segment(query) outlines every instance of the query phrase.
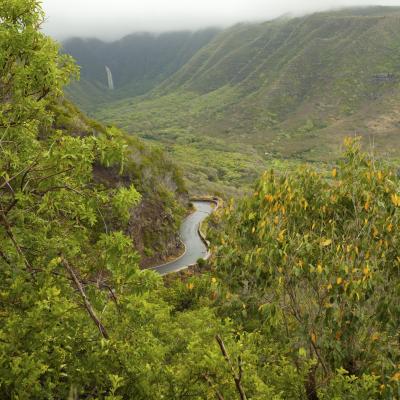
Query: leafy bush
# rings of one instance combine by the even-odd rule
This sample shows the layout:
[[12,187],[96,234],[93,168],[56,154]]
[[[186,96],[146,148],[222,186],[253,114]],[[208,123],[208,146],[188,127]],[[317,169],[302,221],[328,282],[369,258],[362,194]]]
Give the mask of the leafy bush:
[[[316,392],[320,384],[334,378],[338,369],[343,368],[350,375],[343,379],[343,385],[354,377],[361,378],[364,374],[379,376],[378,381],[385,387],[383,394],[398,389],[398,364],[400,355],[397,343],[398,339],[400,307],[400,262],[398,226],[400,222],[400,184],[393,171],[361,153],[357,142],[348,141],[345,157],[330,175],[305,168],[289,175],[279,175],[267,171],[257,185],[253,195],[242,201],[235,212],[227,211],[227,222],[216,250],[216,267],[222,279],[228,283],[229,289],[244,307],[246,314],[223,303],[224,313],[232,313],[250,329],[260,329],[284,344],[290,344],[292,361],[297,365],[304,359],[315,361],[315,366],[309,370],[308,391]],[[375,396],[375,387],[371,384],[371,388],[370,398]]]

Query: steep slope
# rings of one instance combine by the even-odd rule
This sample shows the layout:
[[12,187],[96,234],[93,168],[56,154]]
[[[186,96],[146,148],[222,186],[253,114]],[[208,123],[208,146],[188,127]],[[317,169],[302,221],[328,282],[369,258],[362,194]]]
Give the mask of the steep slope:
[[[105,42],[95,39],[87,39],[75,38],[67,40],[63,45],[63,50],[77,59],[81,69],[81,82],[73,83],[67,90],[71,98],[79,104],[89,107],[96,103],[106,102],[112,99],[118,99],[130,97],[142,94],[150,90],[174,73],[192,57],[198,50],[209,42],[217,33],[217,29],[208,29],[196,32],[187,31],[166,33],[158,35],[146,33],[133,34],[114,42]],[[114,82],[115,90],[109,90],[106,67],[110,69]]]
[[315,161],[330,158],[344,135],[360,133],[380,151],[393,156],[393,149],[400,144],[400,137],[397,132],[399,119],[400,15],[400,8],[372,7],[320,13],[300,18],[276,20],[260,24],[240,24],[220,33],[176,73],[145,97],[105,106],[95,113],[103,120],[116,122],[129,131],[155,136],[157,132],[184,132],[200,137],[206,135],[253,147],[258,155],[268,161],[269,156]]
[[[93,168],[95,181],[108,189],[112,188],[116,189],[133,184],[141,196],[141,201],[135,208],[130,216],[127,231],[113,215],[104,215],[104,222],[109,229],[124,229],[132,239],[133,246],[141,256],[141,263],[143,267],[153,265],[179,252],[180,241],[177,233],[187,204],[187,192],[180,171],[163,153],[160,149],[146,145],[134,136],[127,135],[114,129],[115,137],[110,138],[117,143],[122,141],[126,149],[127,160],[122,172],[116,167],[108,167],[96,162]],[[84,137],[89,136],[110,135],[110,130],[99,123],[86,117],[71,103],[65,100],[51,107],[55,117],[53,128],[61,130],[65,134]]]

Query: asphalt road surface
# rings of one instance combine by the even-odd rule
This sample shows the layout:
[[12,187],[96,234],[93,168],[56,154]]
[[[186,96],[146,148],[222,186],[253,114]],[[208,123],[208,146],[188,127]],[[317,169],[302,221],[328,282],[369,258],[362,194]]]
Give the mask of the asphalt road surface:
[[177,259],[162,265],[151,268],[163,275],[174,272],[177,272],[188,267],[196,263],[198,259],[207,257],[208,250],[205,244],[199,235],[198,231],[200,223],[209,216],[213,211],[215,205],[211,202],[205,201],[192,201],[196,210],[184,220],[180,228],[180,233],[181,239],[185,246],[185,253]]

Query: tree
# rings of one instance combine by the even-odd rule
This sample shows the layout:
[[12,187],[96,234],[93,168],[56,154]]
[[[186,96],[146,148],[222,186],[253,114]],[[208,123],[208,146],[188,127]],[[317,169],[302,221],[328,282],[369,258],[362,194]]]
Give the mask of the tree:
[[399,333],[399,271],[400,261],[398,232],[395,228],[399,223],[399,183],[392,171],[361,152],[357,142],[348,141],[344,160],[333,170],[331,176],[305,168],[292,174],[278,175],[272,171],[265,174],[256,186],[253,196],[242,201],[236,211],[228,212],[228,221],[216,255],[216,267],[222,277],[228,284],[229,291],[237,296],[247,312],[239,318],[250,329],[261,329],[267,335],[282,343],[296,366],[305,365],[308,371],[305,387],[308,399],[316,399],[324,393],[320,387],[332,379],[364,380],[370,387],[370,396],[377,396],[375,390],[380,381],[382,395],[392,396],[398,389]]
[[[39,399],[76,397],[115,400],[123,398],[147,399],[176,398],[213,399],[217,389],[231,398],[235,391],[235,383],[215,340],[217,334],[221,334],[230,350],[239,348],[229,323],[221,324],[210,307],[179,311],[167,301],[160,276],[151,271],[139,271],[138,256],[132,246],[132,240],[123,233],[131,212],[142,198],[131,181],[126,186],[115,189],[99,184],[94,177],[93,168],[98,165],[122,172],[127,158],[127,144],[122,134],[116,129],[96,129],[94,133],[56,129],[56,121],[65,104],[62,95],[62,87],[76,70],[70,58],[59,55],[57,46],[39,31],[44,16],[39,2],[34,0],[2,0],[0,4],[0,316],[0,398]],[[210,297],[206,290],[201,299]]]

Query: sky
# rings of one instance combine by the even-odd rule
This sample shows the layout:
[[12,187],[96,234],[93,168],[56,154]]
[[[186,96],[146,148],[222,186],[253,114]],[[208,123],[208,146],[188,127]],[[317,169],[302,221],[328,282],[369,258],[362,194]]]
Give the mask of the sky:
[[42,0],[46,16],[44,31],[57,39],[62,40],[72,36],[89,37],[95,37],[105,40],[114,40],[130,33],[147,31],[156,33],[174,30],[194,30],[206,27],[226,27],[238,22],[256,22],[272,19],[287,13],[301,15],[315,11],[351,6],[372,5],[394,5],[400,6],[400,0],[388,0],[384,1],[376,0]]

